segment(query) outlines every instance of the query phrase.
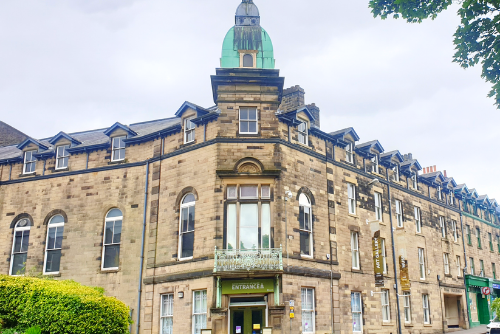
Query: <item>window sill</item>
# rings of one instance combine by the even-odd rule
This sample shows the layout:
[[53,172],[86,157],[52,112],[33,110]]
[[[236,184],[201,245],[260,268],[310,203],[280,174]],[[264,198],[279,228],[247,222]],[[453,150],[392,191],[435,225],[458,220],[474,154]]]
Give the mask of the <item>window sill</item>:
[[61,273],[59,272],[53,272],[55,273],[50,272],[49,273],[45,273],[43,274],[44,276],[53,277],[61,277]]
[[114,268],[104,269],[105,268],[101,269],[101,272],[104,273],[116,273],[120,271],[120,269],[118,268]]
[[451,278],[454,277],[450,274],[445,274],[445,277]]
[[52,173],[66,172],[69,171],[69,167],[65,167],[67,168],[61,168],[53,170]]
[[359,219],[359,216],[356,214],[349,213],[348,216]]
[[19,175],[20,178],[29,177],[35,176],[37,175],[36,172],[32,172],[34,173],[24,173]]
[[379,178],[380,178],[384,179],[385,177],[381,174],[374,172],[368,172],[371,174],[378,177]]
[[393,326],[396,325],[392,322],[384,322],[383,321],[382,326]]
[[382,225],[386,226],[387,224],[381,221],[378,221],[379,224]]
[[122,159],[124,160],[117,160],[108,162],[108,165],[114,165],[127,163],[129,161],[126,159]]
[[178,261],[181,262],[193,260],[193,257],[189,257],[185,258],[179,258]]
[[405,323],[404,326],[407,327],[413,327],[414,325],[410,323]]
[[258,133],[240,133],[240,132],[236,135],[239,137],[258,137],[261,135]]
[[356,269],[352,268],[351,271],[351,272],[356,273],[361,273],[362,275],[363,271],[360,269]]
[[182,143],[184,144],[180,145],[180,148],[182,148],[194,145],[195,143],[196,145],[196,140],[193,140],[193,141]]
[[422,326],[427,327],[432,327],[432,324],[425,324]]
[[425,237],[421,232],[416,232],[415,234],[416,236],[420,236]]

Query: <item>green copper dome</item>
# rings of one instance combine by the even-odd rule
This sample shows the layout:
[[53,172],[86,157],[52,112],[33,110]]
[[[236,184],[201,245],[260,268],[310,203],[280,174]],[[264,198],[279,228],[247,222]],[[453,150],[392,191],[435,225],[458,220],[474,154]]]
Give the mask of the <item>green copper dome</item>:
[[273,45],[269,35],[260,25],[260,18],[258,10],[252,0],[243,0],[236,11],[235,26],[231,28],[224,39],[222,51],[221,64],[221,68],[237,68],[241,67],[241,60],[242,55],[247,54],[255,55],[255,67],[265,69],[274,69],[275,65]]

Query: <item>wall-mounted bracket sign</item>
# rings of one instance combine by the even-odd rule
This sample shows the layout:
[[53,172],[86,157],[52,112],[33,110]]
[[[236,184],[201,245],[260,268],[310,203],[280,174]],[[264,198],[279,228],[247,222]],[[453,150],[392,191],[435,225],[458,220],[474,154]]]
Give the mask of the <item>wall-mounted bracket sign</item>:
[[400,256],[399,258],[400,274],[401,287],[402,291],[410,291],[411,289],[411,285],[409,277],[408,261],[406,260],[404,256]]
[[383,272],[384,274],[383,260],[382,245],[382,241],[380,237],[380,229],[374,233],[372,240],[373,256],[374,263],[375,281],[375,286],[380,287],[384,287],[384,279]]
[[274,292],[274,283],[273,279],[254,279],[250,280],[234,280],[222,281],[222,294],[226,295],[237,294],[267,293]]

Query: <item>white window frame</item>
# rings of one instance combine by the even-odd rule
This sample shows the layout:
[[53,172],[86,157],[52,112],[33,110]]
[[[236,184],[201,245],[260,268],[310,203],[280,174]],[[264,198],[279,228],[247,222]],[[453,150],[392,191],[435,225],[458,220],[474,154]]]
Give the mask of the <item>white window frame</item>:
[[413,189],[416,190],[418,190],[418,181],[417,174],[413,174],[411,177]]
[[441,231],[441,235],[443,239],[446,239],[447,237],[446,229],[445,220],[443,216],[440,216],[439,219],[440,227]]
[[[351,311],[353,322],[352,320],[353,332],[356,333],[362,333],[363,331],[363,310],[361,293],[359,292],[351,292]],[[359,314],[359,318],[360,322],[359,327],[360,327],[360,331],[354,331],[354,314]],[[359,303],[357,303],[359,306],[359,310],[355,310],[353,300],[359,300]]]
[[196,126],[197,125],[192,122],[191,121],[197,117],[195,116],[190,116],[192,117],[185,118],[184,121],[184,144],[190,143],[195,141],[195,132]]
[[492,278],[496,280],[497,279],[496,276],[497,276],[496,273],[496,264],[492,262]]
[[[26,251],[22,251],[23,240],[25,236],[24,237],[24,232],[27,231],[29,232],[31,228],[31,222],[28,218],[23,218],[18,221],[15,226],[14,231],[12,247],[11,254],[9,270],[9,275],[12,276],[23,276],[26,272],[26,268],[25,266],[24,273],[20,275],[16,275],[16,274],[12,272],[13,268],[14,260],[14,256],[18,254],[27,254],[29,250],[29,242],[30,232],[28,235],[28,245]],[[21,247],[20,251],[15,253],[16,233],[17,232],[22,232],[21,237]],[[27,221],[26,226],[19,226],[21,221]]]
[[[57,237],[57,230],[62,227],[64,232],[65,220],[64,222],[64,217],[61,215],[52,216],[47,225],[47,231],[45,247],[45,252],[43,270],[43,275],[48,274],[50,275],[59,274],[59,271],[55,272],[48,272],[46,271],[47,263],[49,252],[53,251],[62,250],[62,246],[61,244],[61,248],[53,248],[49,249],[49,233],[51,229],[56,229],[56,239]],[[58,223],[51,223],[53,219],[58,216],[61,216],[63,219],[63,221]]]
[[[32,150],[24,152],[24,159],[23,170],[23,174],[29,175],[30,174],[34,174],[36,171],[36,162],[37,160],[34,156],[33,158],[33,154],[37,152],[37,150]],[[27,171],[27,167],[28,165],[31,166],[33,166],[32,168],[30,167],[30,171]],[[29,161],[28,159],[28,155],[29,153],[31,157]]]
[[402,228],[404,227],[403,220],[402,205],[402,201],[396,199],[395,201],[396,213],[397,228]]
[[424,294],[422,295],[423,299],[423,306],[424,320],[424,324],[430,324],[431,322],[430,315],[429,296],[428,294]]
[[437,189],[437,194],[438,200],[440,200],[441,202],[442,198],[441,185],[440,187],[438,184]]
[[[119,245],[120,249],[120,254],[121,252],[121,244],[122,238],[120,235],[120,243],[113,243],[114,235],[115,222],[122,220],[122,228],[120,233],[122,234],[123,230],[123,212],[122,210],[117,208],[113,208],[108,211],[106,215],[104,226],[103,239],[102,255],[101,266],[101,270],[104,271],[115,270],[119,269],[119,265],[118,267],[107,267],[109,268],[104,267],[105,259],[105,255],[106,247],[109,246]],[[105,243],[106,237],[106,223],[108,222],[113,222],[113,231],[112,242],[108,244]],[[119,210],[122,214],[122,216],[114,217],[108,217],[108,214],[115,209]]]
[[[256,107],[240,107],[239,112],[238,110],[239,124],[239,134],[258,134],[259,130],[259,124],[258,120],[259,118],[258,111]],[[255,109],[255,113],[256,117],[254,121],[254,119],[247,118],[249,119],[242,119],[241,117],[241,113],[242,109]],[[241,131],[241,128],[242,122],[246,122],[251,123],[251,122],[256,124],[256,131],[254,132],[245,132]],[[250,125],[249,128],[250,130]]]
[[404,311],[404,315],[405,323],[411,323],[411,292],[409,291],[404,291],[403,293]]
[[[112,142],[111,149],[112,147],[111,157],[111,161],[114,162],[121,161],[125,160],[125,158],[126,154],[125,149],[126,144],[122,141],[128,137],[126,136],[117,136],[112,138]],[[122,151],[123,149],[123,158],[121,158],[115,159],[115,151]],[[115,147],[115,140],[119,140],[118,147]],[[124,147],[121,146],[120,141],[120,139],[123,146]]]
[[419,267],[420,274],[420,278],[421,280],[425,280],[426,279],[426,275],[425,256],[425,250],[422,248],[418,248]]
[[[308,124],[306,121],[299,119],[299,122],[302,122],[297,126],[298,138],[298,142],[303,145],[308,146]],[[301,126],[303,126],[304,127],[303,131],[301,130]]]
[[474,260],[471,256],[469,260],[470,266],[470,274],[474,276],[475,276],[475,269]]
[[[172,294],[162,294],[161,296],[161,300],[160,323],[160,333],[163,334],[173,334],[173,315],[174,295]],[[171,322],[171,326],[169,330],[169,328],[165,328],[164,323],[164,322],[170,320]]]
[[383,289],[381,295],[381,305],[383,322],[386,323],[391,321],[390,299],[390,297],[389,290],[385,289]]
[[356,270],[360,270],[360,266],[359,245],[359,233],[354,231],[351,231],[351,243],[352,263],[352,269]]
[[395,182],[400,182],[400,178],[399,165],[396,164],[394,168],[393,167],[394,177]]
[[[194,290],[193,293],[192,322],[192,334],[201,334],[201,329],[205,329],[206,329],[207,319],[207,308],[206,308],[200,312],[196,312],[201,310],[195,310],[196,302],[195,302],[197,294],[201,294],[201,298],[205,298],[205,303],[208,307],[207,300],[208,300],[207,295],[207,290]],[[202,317],[204,316],[205,321],[204,319],[205,325],[201,328],[200,326],[200,332],[197,332],[196,329],[197,320],[200,316]]]
[[453,206],[455,205],[455,200],[453,192],[454,191],[450,191],[450,205]]
[[485,277],[484,261],[482,260],[480,260],[480,277]]
[[[70,145],[61,145],[56,147],[56,165],[55,169],[57,170],[64,169],[68,168],[68,163],[70,154],[66,150],[70,148]],[[62,161],[64,162],[64,159],[68,158],[66,159],[68,159],[65,164],[66,165],[60,166],[59,162]],[[62,153],[60,153],[60,149],[62,149]]]
[[346,162],[353,164],[354,162],[354,152],[353,148],[354,144],[352,143],[347,143],[349,144],[345,147],[346,153]]
[[444,274],[446,275],[450,275],[450,270],[449,255],[448,253],[444,253],[443,255],[444,267]]
[[388,273],[387,268],[387,258],[386,249],[385,240],[383,237],[381,240],[382,255],[383,273],[383,274],[387,274]]
[[379,160],[378,155],[376,155],[371,159],[372,165],[372,173],[380,174],[379,173]]
[[[315,289],[313,288],[301,288],[302,305],[301,309],[302,313],[302,333],[307,334],[311,334],[315,333]],[[304,313],[311,313],[312,325],[312,327],[313,331],[304,331],[304,324],[303,320],[304,318]],[[305,306],[306,304],[303,299],[305,295],[307,299],[308,294],[307,292],[309,291],[312,290],[312,309],[306,309]],[[305,290],[305,294],[304,293]]]
[[422,231],[421,211],[420,207],[415,206],[414,208],[414,212],[416,225],[416,233],[421,233]]
[[351,183],[347,183],[348,193],[348,206],[349,214],[351,214],[355,215],[356,213],[356,187],[355,185]]
[[457,275],[457,277],[461,277],[462,275],[461,263],[461,259],[460,256],[456,256]]
[[[309,230],[305,229],[301,229],[299,224],[299,230],[303,233],[308,233],[309,235],[309,255],[305,254],[302,254],[302,249],[300,249],[301,253],[301,257],[304,257],[313,258],[313,234],[312,213],[312,209],[311,202],[309,198],[309,197],[304,194],[300,194],[299,199],[299,207],[303,207],[304,217],[304,228],[306,225],[306,220],[305,222],[306,212],[307,209],[308,213],[308,217],[310,229]],[[306,201],[303,200],[305,197]]]
[[380,193],[376,192],[374,194],[375,206],[376,220],[380,221],[381,222],[383,221],[382,204],[382,196]]
[[458,238],[457,223],[455,220],[452,220],[451,223],[452,223],[452,227],[454,242],[458,242]]
[[[179,222],[178,251],[178,255],[179,261],[189,260],[193,258],[194,254],[193,252],[193,256],[183,258],[182,255],[183,244],[182,243],[182,238],[184,234],[193,233],[195,233],[196,226],[192,226],[195,228],[191,231],[189,230],[187,231],[182,231],[182,213],[183,209],[187,209],[189,213],[189,208],[194,207],[195,207],[195,216],[196,214],[196,198],[193,193],[189,193],[182,197],[180,208]],[[195,200],[191,202],[183,203],[184,199],[185,200],[188,195],[192,195],[195,199]],[[189,220],[188,222],[188,229],[189,227]],[[194,243],[193,246],[194,248]]]

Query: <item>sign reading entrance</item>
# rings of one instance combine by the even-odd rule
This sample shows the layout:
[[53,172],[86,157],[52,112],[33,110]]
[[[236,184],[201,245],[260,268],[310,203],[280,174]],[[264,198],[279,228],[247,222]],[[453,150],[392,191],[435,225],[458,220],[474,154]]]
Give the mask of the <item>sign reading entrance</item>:
[[382,241],[380,237],[380,231],[376,231],[372,239],[373,255],[374,262],[375,280],[375,286],[380,287],[384,287],[384,278],[383,274],[384,272],[382,252]]
[[265,293],[274,292],[274,283],[273,279],[254,279],[252,280],[238,280],[222,281],[222,294],[228,295],[235,294],[242,294]]
[[399,259],[400,273],[400,278],[402,291],[410,291],[411,289],[411,285],[409,277],[408,261],[402,256],[401,255]]

